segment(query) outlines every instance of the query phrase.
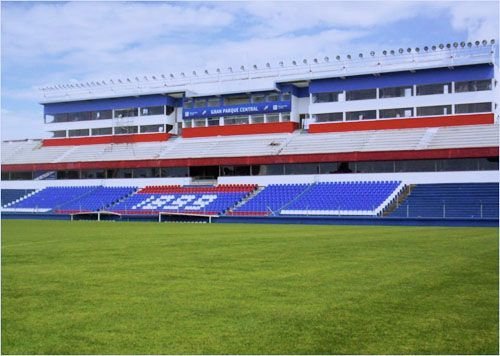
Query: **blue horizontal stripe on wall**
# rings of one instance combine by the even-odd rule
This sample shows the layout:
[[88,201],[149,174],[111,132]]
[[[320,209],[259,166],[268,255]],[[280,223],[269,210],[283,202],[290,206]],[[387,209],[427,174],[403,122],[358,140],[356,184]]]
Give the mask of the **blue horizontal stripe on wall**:
[[454,69],[442,68],[419,70],[413,73],[409,71],[386,73],[381,73],[380,76],[368,75],[348,77],[344,79],[336,78],[313,80],[310,84],[309,89],[311,93],[317,93],[336,92],[346,90],[356,90],[378,88],[383,88],[403,86],[407,85],[432,84],[444,83],[454,81],[486,80],[494,77],[494,67],[485,63],[480,65],[465,66],[455,67]]
[[291,101],[277,101],[273,102],[253,103],[236,105],[215,107],[211,107],[187,109],[183,109],[183,119],[191,119],[211,117],[242,115],[265,113],[272,113],[287,112],[291,111]]
[[166,105],[175,106],[176,102],[175,98],[158,94],[150,95],[135,97],[127,97],[91,100],[68,102],[44,104],[44,114],[55,114],[81,112],[106,110],[115,109],[122,109],[139,107],[160,106]]

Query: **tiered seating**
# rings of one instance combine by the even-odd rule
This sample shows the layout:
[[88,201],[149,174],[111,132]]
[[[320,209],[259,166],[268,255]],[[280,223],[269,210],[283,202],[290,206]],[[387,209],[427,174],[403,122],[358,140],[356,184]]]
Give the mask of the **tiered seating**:
[[12,203],[21,198],[35,191],[34,189],[1,189],[1,206],[3,207],[10,203]]
[[257,187],[254,185],[220,185],[218,186],[149,186],[140,190],[135,194],[113,206],[108,210],[126,214],[155,214],[159,212],[188,213],[210,215],[217,215],[221,214],[236,204],[250,194]]
[[75,200],[70,201],[59,206],[56,212],[61,213],[88,212],[103,210],[127,196],[131,195],[138,188],[134,187],[107,187],[99,186],[89,194]]
[[311,185],[307,184],[279,184],[275,185],[269,185],[266,187],[254,197],[239,207],[230,212],[229,215],[244,216],[257,216],[270,215],[280,210],[285,205],[290,202],[307,189]]
[[498,218],[499,214],[499,188],[497,183],[462,183],[458,184],[424,184],[415,186],[405,201],[389,216],[394,217],[411,217],[416,218],[420,217],[435,218]]
[[46,212],[60,208],[64,204],[81,198],[91,193],[96,190],[97,186],[90,186],[86,187],[49,187],[41,190],[29,197],[16,203],[11,205],[8,209],[12,211],[41,212]]
[[333,182],[317,183],[313,185],[302,194],[281,210],[281,214],[286,215],[377,215],[384,203],[388,203],[389,198],[397,193],[399,187],[402,187],[401,182],[391,181],[378,181],[376,182]]

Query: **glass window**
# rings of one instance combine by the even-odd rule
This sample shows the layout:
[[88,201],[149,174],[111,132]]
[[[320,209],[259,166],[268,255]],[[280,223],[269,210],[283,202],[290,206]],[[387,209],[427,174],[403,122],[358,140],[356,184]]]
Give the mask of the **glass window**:
[[255,124],[260,123],[264,123],[264,115],[262,114],[253,114],[255,115],[251,115],[251,122]]
[[249,122],[249,117],[247,116],[234,116],[232,117],[225,117],[224,120],[224,125],[231,125],[248,124]]
[[185,177],[189,176],[189,168],[187,167],[166,167],[159,170],[161,170],[160,175],[161,173],[161,177]]
[[245,104],[250,103],[250,96],[248,95],[237,95],[233,96],[227,96],[223,98],[223,101],[224,105],[234,105]]
[[170,115],[174,112],[175,108],[172,106],[168,106],[167,104],[166,109],[166,115]]
[[290,120],[290,113],[281,113],[281,121],[284,122],[289,122]]
[[207,126],[219,126],[220,124],[220,118],[208,118],[207,122]]
[[61,130],[59,131],[52,131],[53,136],[51,137],[56,138],[66,137],[66,132],[65,130]]
[[254,94],[252,97],[252,102],[255,103],[265,102],[265,95],[263,94]]
[[258,175],[283,175],[284,173],[284,165],[282,164],[275,164],[273,165],[261,165],[259,170],[258,171]]
[[78,129],[74,130],[69,130],[68,132],[68,136],[70,137],[85,136],[89,136],[89,129]]
[[112,128],[110,127],[106,127],[108,128],[95,128],[91,130],[92,136],[109,135],[113,134],[112,133]]
[[417,85],[416,88],[416,95],[420,96],[424,95],[445,94],[450,92],[451,84],[452,83],[441,83],[439,84],[435,84]]
[[143,133],[151,133],[164,132],[165,128],[164,129],[164,125],[143,125],[145,126],[140,126],[140,132]]
[[418,107],[417,110],[417,116],[430,116],[443,115],[447,115],[451,114],[451,105],[444,105],[440,106],[436,106]]
[[130,108],[128,109],[123,109],[115,110],[114,115],[115,118],[134,117],[137,117],[138,115],[138,108]]
[[403,161],[395,161],[395,172],[431,172],[436,170],[436,165],[435,160],[405,160]]
[[315,163],[299,163],[297,164],[285,164],[285,174],[318,174],[319,172],[319,164]]
[[194,103],[194,107],[197,108],[206,107],[207,103],[207,100],[205,99],[195,99]]
[[320,163],[319,167],[321,175],[322,174],[332,174],[336,172],[338,168],[338,164],[336,162],[333,162],[329,163]]
[[266,114],[266,122],[269,123],[279,122],[279,114]]
[[455,105],[455,114],[470,113],[492,112],[492,103],[490,102],[484,102],[482,103],[481,103],[459,104]]
[[290,101],[291,99],[291,94],[289,93],[282,93],[282,101]]
[[279,94],[277,93],[271,93],[267,95],[267,101],[279,101]]
[[343,121],[343,114],[342,112],[338,112],[336,113],[331,113],[317,114],[316,117],[316,122],[328,122]]
[[92,120],[97,120],[112,119],[112,110],[104,110],[100,111],[97,111],[91,112],[91,116]]
[[189,98],[184,98],[183,105],[183,107],[189,109],[193,108],[193,100]]
[[376,99],[377,93],[376,89],[365,89],[363,90],[359,90],[347,91],[346,94],[346,100],[348,101],[363,100],[372,99]]
[[368,162],[356,162],[355,165],[355,172],[358,173],[365,173],[388,172],[394,172],[394,162],[392,161],[372,161]]
[[186,128],[190,128],[192,127],[192,123],[191,120],[184,120],[183,123],[183,127]]
[[413,108],[399,108],[395,109],[388,109],[380,110],[379,113],[379,118],[393,118],[408,117],[412,117],[413,115]]
[[471,92],[480,91],[491,90],[492,88],[492,81],[490,80],[475,80],[477,81],[472,81],[456,82],[455,85],[455,92],[459,93],[462,92]]
[[205,127],[206,125],[205,119],[195,119],[191,122],[193,122],[193,127]]
[[362,111],[350,112],[346,112],[346,119],[347,121],[364,120],[376,119],[376,110],[371,110],[369,111]]
[[161,115],[163,115],[165,111],[165,107],[163,106],[155,106],[151,107],[143,107],[140,109],[141,115],[142,116]]
[[138,131],[138,127],[136,126],[118,126],[114,128],[115,132],[115,134],[130,134],[137,133]]
[[217,107],[221,105],[221,101],[219,97],[212,97],[214,98],[209,98],[207,101],[207,106],[212,107]]
[[379,90],[379,97],[382,98],[406,97],[412,96],[413,94],[413,88],[410,86],[405,86],[401,87],[381,88]]
[[313,103],[333,102],[338,102],[339,100],[339,95],[343,92],[331,92],[329,93],[321,93],[313,94],[312,101],[313,99]]

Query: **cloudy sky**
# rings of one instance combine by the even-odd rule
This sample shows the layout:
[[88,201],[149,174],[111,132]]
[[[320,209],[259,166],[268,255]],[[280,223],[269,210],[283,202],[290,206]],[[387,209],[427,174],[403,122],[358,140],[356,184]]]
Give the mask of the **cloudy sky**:
[[52,84],[62,84],[74,81],[102,80],[139,75],[188,71],[194,68],[213,68],[245,63],[300,59],[405,47],[411,47],[466,40],[498,39],[499,17],[499,2],[493,1],[398,1],[260,2],[17,2],[1,1],[1,29],[2,35],[1,56],[2,66],[1,117],[2,139],[43,138],[42,111],[36,87]]

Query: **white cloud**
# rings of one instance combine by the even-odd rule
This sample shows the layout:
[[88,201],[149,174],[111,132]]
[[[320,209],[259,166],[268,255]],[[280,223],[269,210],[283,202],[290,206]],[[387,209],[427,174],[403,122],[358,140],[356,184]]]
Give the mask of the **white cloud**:
[[466,31],[468,36],[467,40],[472,41],[486,39],[488,40],[494,38],[498,40],[499,32],[499,24],[498,20],[499,4],[498,2],[490,2],[479,1],[475,2],[459,2],[455,3],[450,7],[452,19],[451,23],[454,29]]

